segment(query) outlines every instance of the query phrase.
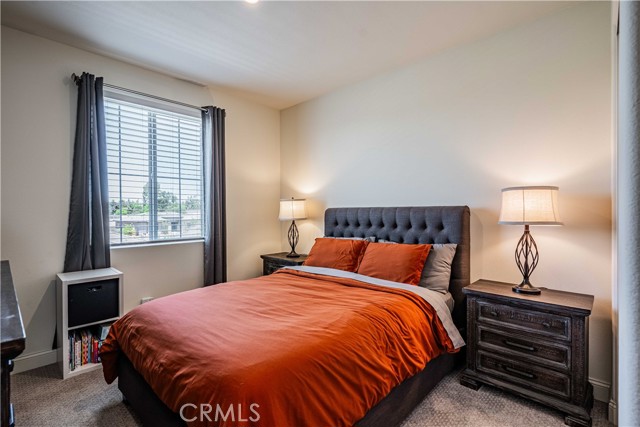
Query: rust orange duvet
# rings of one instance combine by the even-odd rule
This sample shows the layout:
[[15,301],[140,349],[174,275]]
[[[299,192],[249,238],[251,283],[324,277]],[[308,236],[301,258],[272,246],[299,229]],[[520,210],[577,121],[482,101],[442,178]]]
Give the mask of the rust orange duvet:
[[299,427],[350,426],[360,419],[399,383],[422,370],[427,362],[444,352],[457,351],[435,309],[421,297],[407,290],[376,285],[348,278],[327,276],[301,271],[285,269],[269,276],[206,287],[158,299],[138,307],[125,315],[113,325],[101,351],[105,380],[111,384],[117,377],[116,363],[119,353],[123,352],[161,400],[191,425],[228,426]]

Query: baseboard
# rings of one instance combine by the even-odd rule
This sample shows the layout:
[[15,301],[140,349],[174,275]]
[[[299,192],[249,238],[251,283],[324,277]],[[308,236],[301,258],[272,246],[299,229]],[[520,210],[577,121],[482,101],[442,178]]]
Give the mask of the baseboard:
[[608,421],[617,427],[618,423],[618,417],[617,402],[613,400],[609,400],[608,411]]
[[589,382],[593,385],[594,399],[603,402],[608,403],[610,399],[610,387],[611,387],[610,383],[605,382],[600,380],[589,377]]
[[18,373],[27,371],[44,366],[58,362],[57,361],[57,350],[51,350],[47,351],[39,352],[20,356],[14,360],[14,368],[13,373]]

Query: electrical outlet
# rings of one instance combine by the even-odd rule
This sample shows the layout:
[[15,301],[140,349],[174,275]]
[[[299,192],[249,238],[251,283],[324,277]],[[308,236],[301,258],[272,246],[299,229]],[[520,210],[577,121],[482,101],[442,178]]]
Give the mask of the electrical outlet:
[[140,304],[143,304],[148,302],[154,299],[154,297],[145,297],[141,299]]

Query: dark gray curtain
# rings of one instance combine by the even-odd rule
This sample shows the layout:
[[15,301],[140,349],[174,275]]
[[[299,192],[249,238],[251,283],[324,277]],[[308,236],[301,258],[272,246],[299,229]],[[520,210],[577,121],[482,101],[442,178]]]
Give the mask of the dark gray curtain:
[[203,221],[204,229],[204,286],[225,282],[227,277],[226,234],[225,167],[225,110],[209,106],[202,112],[203,132],[204,176],[204,217]]
[[103,89],[103,79],[84,72],[77,81],[78,89],[78,96],[76,130],[74,148],[70,204],[64,272],[110,267],[108,181],[106,151],[106,140]]

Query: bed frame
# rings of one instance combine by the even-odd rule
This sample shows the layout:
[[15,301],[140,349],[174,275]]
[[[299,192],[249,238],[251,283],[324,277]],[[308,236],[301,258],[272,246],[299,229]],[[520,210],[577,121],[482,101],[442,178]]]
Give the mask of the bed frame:
[[[456,302],[452,315],[455,323],[464,338],[464,328],[466,324],[466,304],[462,289],[470,284],[470,209],[466,206],[439,206],[431,207],[330,208],[325,211],[325,237],[374,237],[401,243],[454,243],[458,244],[453,262],[449,290]],[[391,427],[399,425],[436,385],[445,376],[458,364],[465,360],[462,352],[454,355],[445,353],[429,362],[425,369],[397,386],[354,425],[358,427]],[[124,401],[131,405],[145,426],[164,427],[186,426],[184,422],[160,400],[122,352],[118,360],[118,386],[124,397]]]

